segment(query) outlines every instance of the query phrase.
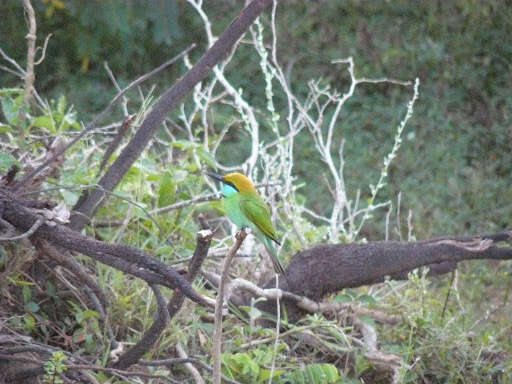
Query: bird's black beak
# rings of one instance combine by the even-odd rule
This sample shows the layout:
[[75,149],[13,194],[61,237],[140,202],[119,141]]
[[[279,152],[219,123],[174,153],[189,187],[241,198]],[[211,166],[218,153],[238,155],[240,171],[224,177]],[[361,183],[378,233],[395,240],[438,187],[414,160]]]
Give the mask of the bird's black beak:
[[217,181],[224,182],[224,180],[222,176],[218,174],[206,171],[205,174],[211,178]]

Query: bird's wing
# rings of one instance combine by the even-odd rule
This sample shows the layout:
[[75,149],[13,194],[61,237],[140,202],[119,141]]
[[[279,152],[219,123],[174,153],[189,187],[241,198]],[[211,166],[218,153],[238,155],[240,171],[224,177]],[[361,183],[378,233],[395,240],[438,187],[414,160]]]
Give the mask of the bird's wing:
[[280,245],[280,243],[277,239],[277,237],[271,221],[270,216],[269,209],[266,203],[258,196],[253,196],[249,197],[240,197],[240,208],[243,214],[253,223],[254,223],[259,230],[275,242]]

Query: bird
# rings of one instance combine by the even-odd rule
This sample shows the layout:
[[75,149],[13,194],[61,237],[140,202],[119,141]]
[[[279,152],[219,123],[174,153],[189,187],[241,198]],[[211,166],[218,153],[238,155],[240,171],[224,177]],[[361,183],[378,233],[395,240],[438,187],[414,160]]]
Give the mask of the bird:
[[271,221],[269,207],[258,193],[250,179],[238,172],[229,173],[223,176],[212,172],[205,172],[207,176],[217,181],[221,182],[222,202],[224,208],[227,216],[231,222],[240,228],[250,228],[253,233],[265,247],[271,258],[275,272],[282,275],[286,278],[284,269],[277,256],[273,243],[280,245],[276,232]]

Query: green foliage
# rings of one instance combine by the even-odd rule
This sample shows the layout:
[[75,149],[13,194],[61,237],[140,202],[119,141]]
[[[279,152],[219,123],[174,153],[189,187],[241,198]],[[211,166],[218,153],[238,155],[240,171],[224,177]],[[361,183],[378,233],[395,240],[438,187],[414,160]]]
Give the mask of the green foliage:
[[44,383],[51,384],[63,383],[63,381],[60,377],[56,376],[64,372],[69,368],[65,365],[66,355],[61,351],[57,351],[52,354],[50,359],[44,363],[44,369],[46,374],[43,379]]
[[283,379],[283,383],[306,384],[327,384],[344,383],[338,379],[340,379],[337,368],[331,364],[308,364],[287,374]]
[[43,129],[52,135],[56,135],[68,131],[72,128],[77,130],[80,129],[80,125],[76,120],[76,113],[74,112],[72,107],[67,108],[66,104],[67,104],[65,96],[61,95],[56,103],[52,100],[49,108],[43,110],[43,114],[35,118],[32,123],[32,127],[40,128]]
[[23,90],[19,88],[5,89],[5,88],[0,91],[0,102],[2,110],[3,115],[7,124],[1,124],[0,126],[3,132],[10,132],[9,124],[17,124],[20,120],[20,113],[22,112],[23,104]]
[[7,153],[3,152],[0,152],[0,172],[5,172],[10,169],[13,165],[18,165],[19,167],[19,162],[11,155]]
[[[244,352],[232,354],[226,353],[222,354],[223,374],[232,379],[234,379],[242,382],[259,383],[267,382],[270,377],[271,371],[269,368],[272,362],[273,354],[273,348],[262,347],[250,350],[249,352]],[[283,374],[285,370],[279,369],[274,369],[272,379],[277,378]],[[280,349],[278,346],[278,351],[284,347],[282,345]]]

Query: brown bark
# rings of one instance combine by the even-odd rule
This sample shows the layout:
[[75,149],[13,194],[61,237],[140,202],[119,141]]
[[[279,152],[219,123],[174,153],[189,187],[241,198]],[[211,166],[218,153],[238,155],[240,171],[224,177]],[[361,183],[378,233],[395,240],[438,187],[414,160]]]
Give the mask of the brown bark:
[[[34,231],[31,237],[46,240],[51,244],[62,248],[66,250],[81,253],[103,263],[150,282],[154,282],[175,289],[179,289],[185,296],[198,303],[205,306],[210,305],[192,287],[190,283],[174,269],[157,259],[150,256],[142,250],[121,244],[112,244],[100,241],[83,235],[55,222],[45,222]],[[33,205],[32,201],[24,199],[27,205],[23,205],[12,193],[5,189],[0,188],[0,217],[21,232],[28,232],[40,218],[27,207]],[[143,277],[149,277],[148,281]]]
[[[312,248],[298,252],[292,258],[286,270],[288,281],[281,281],[280,288],[318,302],[328,295],[346,288],[355,287],[383,282],[387,276],[393,279],[405,279],[410,271],[423,266],[429,266],[435,275],[452,271],[458,261],[476,259],[494,259],[501,260],[512,259],[512,247],[498,247],[496,243],[512,239],[512,231],[506,231],[495,234],[470,237],[447,237],[415,242],[373,242],[365,244],[348,244],[318,245]],[[289,319],[296,320],[305,314],[292,300],[282,299],[286,305]],[[275,311],[275,302],[268,300],[260,304],[260,308],[268,312]],[[273,279],[266,284],[266,288],[276,287]]]

